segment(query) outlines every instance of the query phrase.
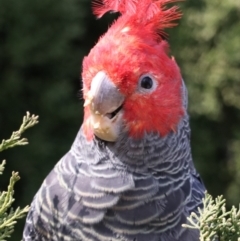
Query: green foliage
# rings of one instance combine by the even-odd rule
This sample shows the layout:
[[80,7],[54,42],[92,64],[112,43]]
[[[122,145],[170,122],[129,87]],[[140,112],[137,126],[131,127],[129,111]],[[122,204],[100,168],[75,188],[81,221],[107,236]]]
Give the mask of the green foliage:
[[240,210],[233,206],[230,211],[226,211],[226,201],[223,196],[219,196],[214,200],[211,195],[207,193],[203,201],[203,209],[198,208],[199,214],[193,213],[188,218],[189,224],[183,224],[183,227],[194,229],[198,229],[200,232],[200,241],[213,241],[217,240],[222,241],[240,241]]
[[[0,145],[0,152],[6,149],[11,148],[15,146],[28,144],[28,140],[26,138],[22,138],[21,140],[21,136],[26,130],[35,125],[38,123],[38,116],[32,115],[31,117],[29,112],[27,112],[26,116],[23,117],[23,121],[18,131],[13,132],[11,136],[8,140],[2,140],[2,142]],[[5,163],[2,163],[0,170],[3,168]],[[1,175],[1,171],[0,173]]]
[[[0,192],[0,241],[4,241],[7,238],[9,238],[14,230],[14,228],[17,219],[23,218],[29,210],[29,205],[22,209],[18,207],[17,209],[12,208],[12,205],[15,200],[13,196],[14,194],[14,186],[16,182],[20,179],[18,172],[12,172],[12,175],[10,179],[7,191]],[[10,138],[1,142],[0,147],[0,152],[6,149],[14,147],[28,144],[27,138],[20,138],[24,131],[38,123],[38,116],[31,115],[28,111],[26,115],[23,119],[23,122],[18,131],[13,132]],[[6,161],[4,160],[0,165],[0,176],[3,172],[5,167]]]

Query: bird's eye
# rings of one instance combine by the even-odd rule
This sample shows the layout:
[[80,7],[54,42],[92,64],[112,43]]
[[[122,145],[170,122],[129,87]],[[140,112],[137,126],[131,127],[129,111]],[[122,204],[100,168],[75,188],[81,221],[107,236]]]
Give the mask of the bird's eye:
[[139,80],[138,85],[138,91],[142,92],[143,93],[150,93],[156,89],[157,87],[157,83],[154,77],[148,74],[144,74],[146,75],[142,75]]
[[151,78],[148,76],[144,76],[141,80],[140,86],[145,89],[151,89],[153,86],[153,82],[152,78]]

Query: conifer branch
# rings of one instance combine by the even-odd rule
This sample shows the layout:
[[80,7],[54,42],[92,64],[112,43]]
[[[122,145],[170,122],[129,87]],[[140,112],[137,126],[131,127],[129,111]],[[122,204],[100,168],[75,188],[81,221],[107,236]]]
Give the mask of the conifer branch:
[[[6,239],[4,238],[10,237],[11,234],[14,230],[14,225],[16,224],[16,220],[21,218],[25,216],[29,209],[29,206],[27,206],[22,209],[19,208],[19,207],[15,210],[11,207],[13,203],[16,200],[13,198],[14,190],[14,186],[15,184],[20,178],[17,172],[12,172],[12,176],[11,176],[7,191],[4,191],[0,193],[0,240],[2,241]],[[2,162],[1,167],[3,167],[5,163],[6,162]]]
[[35,125],[38,123],[38,116],[32,115],[31,116],[29,112],[28,111],[24,117],[23,116],[23,121],[18,131],[13,132],[10,138],[6,140],[2,140],[2,141],[0,145],[0,152],[6,149],[11,148],[15,146],[28,144],[28,140],[25,138],[21,138],[21,136],[26,130]]
[[182,226],[187,228],[196,229],[200,230],[200,241],[240,241],[240,210],[233,206],[230,211],[226,211],[226,201],[223,196],[219,196],[214,200],[210,194],[206,193],[205,197],[203,200],[203,209],[198,208],[199,216],[195,213],[191,213],[190,217],[187,218],[189,222],[188,224],[183,224]]
[[[15,200],[13,196],[14,194],[14,186],[16,182],[20,179],[18,172],[12,172],[9,183],[7,191],[0,192],[0,241],[4,241],[9,238],[14,230],[14,226],[17,222],[16,220],[24,217],[29,210],[29,206],[27,206],[22,209],[18,207],[15,211],[12,207],[12,205]],[[20,145],[24,145],[28,144],[28,140],[25,138],[21,138],[21,135],[29,128],[37,124],[38,122],[38,116],[30,115],[28,111],[24,117],[23,116],[23,121],[18,131],[13,132],[10,138],[1,142],[0,147],[0,152],[9,148]],[[3,172],[5,167],[6,162],[4,159],[0,165],[0,176]]]

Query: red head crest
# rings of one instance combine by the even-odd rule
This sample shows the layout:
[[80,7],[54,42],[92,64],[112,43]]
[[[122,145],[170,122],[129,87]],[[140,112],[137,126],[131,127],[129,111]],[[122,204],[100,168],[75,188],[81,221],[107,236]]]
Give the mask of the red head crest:
[[[121,93],[124,97],[124,102],[122,106],[124,123],[127,127],[130,136],[137,137],[143,136],[147,132],[158,132],[163,136],[176,129],[180,119],[184,115],[184,110],[182,100],[182,80],[180,71],[174,59],[168,56],[168,44],[164,37],[165,36],[164,29],[176,25],[175,20],[180,18],[181,14],[176,6],[170,8],[166,8],[166,4],[178,1],[176,0],[94,0],[93,5],[93,10],[96,16],[100,17],[108,11],[120,12],[121,16],[117,19],[103,36],[99,40],[88,56],[84,58],[83,65],[83,89],[85,100],[91,88],[92,81],[98,73],[104,72],[109,79]],[[146,92],[140,89],[142,76],[151,76],[156,83],[154,91]],[[89,107],[85,106],[85,124],[90,117]]]
[[177,5],[167,9],[166,4],[178,1],[179,0],[119,0],[93,0],[93,11],[96,16],[100,18],[107,12],[111,11],[114,12],[118,12],[123,15],[134,16],[136,21],[141,22],[145,25],[148,24],[152,25],[152,27],[156,32],[164,35],[163,29],[171,27],[178,25],[173,21],[179,19],[180,19],[182,15],[179,11]]

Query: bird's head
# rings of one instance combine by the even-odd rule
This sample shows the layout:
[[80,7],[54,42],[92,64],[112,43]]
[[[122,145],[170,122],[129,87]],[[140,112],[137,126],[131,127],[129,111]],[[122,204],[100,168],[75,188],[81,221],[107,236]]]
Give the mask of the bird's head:
[[99,17],[108,11],[117,11],[122,14],[115,23],[114,22],[105,35],[100,38],[98,42],[90,52],[88,56],[84,58],[82,75],[83,83],[83,93],[85,101],[84,108],[84,121],[83,125],[84,131],[88,139],[91,139],[94,135],[103,140],[112,142],[116,141],[121,133],[128,133],[131,138],[141,138],[146,133],[158,133],[162,137],[173,131],[176,131],[177,126],[185,111],[183,100],[183,88],[182,79],[179,68],[174,59],[168,55],[168,44],[164,37],[164,28],[176,25],[172,21],[182,17],[176,6],[166,9],[165,5],[175,0],[102,0],[102,2],[98,0],[94,4],[94,12]]

